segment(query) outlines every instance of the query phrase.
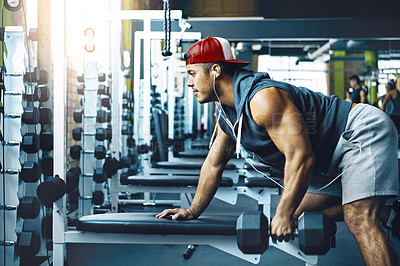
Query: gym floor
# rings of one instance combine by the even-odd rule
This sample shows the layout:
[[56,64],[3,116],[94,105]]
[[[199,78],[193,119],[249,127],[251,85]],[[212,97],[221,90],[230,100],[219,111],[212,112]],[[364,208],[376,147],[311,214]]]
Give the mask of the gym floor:
[[[254,265],[250,263],[231,255],[210,246],[199,246],[193,254],[191,258],[187,260],[183,259],[182,255],[187,250],[187,245],[108,245],[101,249],[105,251],[99,254],[99,249],[95,245],[83,244],[78,245],[68,245],[68,249],[67,260],[69,265],[84,265],[109,266],[110,264],[106,260],[112,258],[113,265],[177,265],[203,266],[204,265],[221,265],[221,263],[228,265]],[[319,256],[318,265],[329,266],[337,266],[335,265],[347,266],[364,265],[360,251],[353,237],[344,222],[337,222],[338,228],[336,236],[336,248],[331,249],[325,256]],[[239,195],[238,203],[234,206],[225,203],[215,198],[209,207],[206,211],[207,215],[214,214],[233,214],[238,215],[244,211],[257,210],[257,203],[245,196]],[[260,265],[305,265],[304,262],[273,247],[271,247],[262,255]],[[129,211],[136,211],[157,212],[163,209],[159,207],[145,207],[147,208],[133,209]],[[395,249],[400,257],[400,242],[390,237]]]

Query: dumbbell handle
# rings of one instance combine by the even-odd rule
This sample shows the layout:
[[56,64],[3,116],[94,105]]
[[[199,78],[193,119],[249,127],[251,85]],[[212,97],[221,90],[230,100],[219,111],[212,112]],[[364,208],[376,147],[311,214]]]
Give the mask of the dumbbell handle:
[[14,205],[10,205],[6,204],[7,205],[0,205],[0,210],[5,210],[10,211],[18,209],[16,208],[18,207]]

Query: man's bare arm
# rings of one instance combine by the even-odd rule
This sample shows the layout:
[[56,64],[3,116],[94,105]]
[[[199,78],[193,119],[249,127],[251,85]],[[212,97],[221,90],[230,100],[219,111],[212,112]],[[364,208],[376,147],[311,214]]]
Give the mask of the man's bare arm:
[[213,198],[217,190],[226,164],[232,156],[234,149],[234,143],[218,126],[218,134],[205,160],[201,169],[198,185],[193,201],[189,209],[166,209],[155,217],[162,218],[172,214],[172,219],[194,219],[201,215],[201,214],[207,207]]

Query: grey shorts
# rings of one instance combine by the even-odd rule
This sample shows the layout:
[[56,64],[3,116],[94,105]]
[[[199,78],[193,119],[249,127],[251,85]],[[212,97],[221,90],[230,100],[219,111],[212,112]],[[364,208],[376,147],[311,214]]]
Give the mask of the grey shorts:
[[311,193],[326,194],[336,196],[342,198],[342,204],[346,204],[358,200],[376,196],[399,196],[398,147],[398,137],[396,129],[389,117],[383,112],[377,108],[366,104],[357,104],[350,112],[348,116],[348,120],[344,131],[341,136],[334,151],[329,172],[329,176],[336,177],[340,175],[333,183],[324,188],[322,188],[334,179],[323,177],[313,177],[309,188],[307,192]]

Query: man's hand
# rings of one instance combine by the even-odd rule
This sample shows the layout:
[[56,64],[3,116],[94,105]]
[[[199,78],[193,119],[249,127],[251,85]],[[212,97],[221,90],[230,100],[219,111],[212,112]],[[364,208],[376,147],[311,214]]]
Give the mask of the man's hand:
[[157,218],[164,218],[170,215],[172,215],[172,217],[170,217],[174,220],[186,220],[195,219],[195,218],[191,210],[190,209],[186,209],[176,208],[174,209],[166,209],[162,212],[156,215]]
[[287,215],[283,216],[279,215],[274,215],[276,216],[272,219],[271,226],[271,236],[273,241],[279,240],[277,241],[281,242],[283,241],[287,242],[294,239],[294,224],[292,219],[288,216]]

